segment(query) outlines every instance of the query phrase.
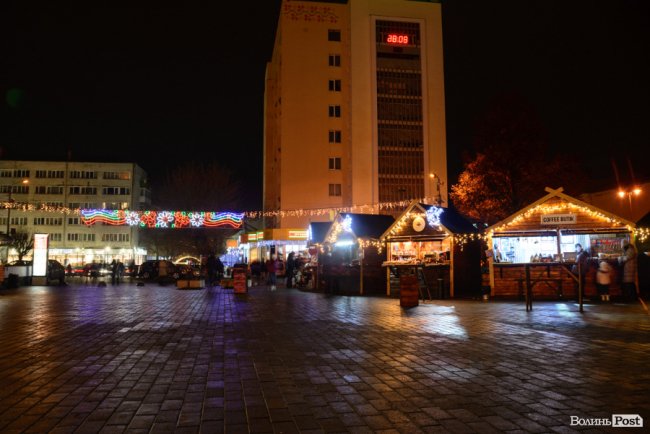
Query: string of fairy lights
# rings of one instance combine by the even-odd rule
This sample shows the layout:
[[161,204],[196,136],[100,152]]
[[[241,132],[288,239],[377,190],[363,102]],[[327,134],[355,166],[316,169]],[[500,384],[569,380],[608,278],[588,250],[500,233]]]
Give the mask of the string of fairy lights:
[[[279,217],[316,217],[326,215],[351,213],[366,214],[374,214],[383,211],[392,211],[407,208],[413,200],[402,200],[381,203],[340,207],[263,211],[258,210],[237,212],[197,211],[140,211],[72,208],[60,205],[44,204],[37,204],[9,201],[0,202],[0,208],[26,212],[43,212],[79,215],[83,223],[89,226],[100,223],[111,225],[122,225],[151,228],[178,228],[221,227],[237,229],[242,227],[244,219],[253,219]],[[609,215],[569,202],[556,204],[541,204],[531,208],[499,226],[490,228],[489,232],[483,233],[445,234],[461,245],[476,240],[487,240],[495,233],[503,231],[522,222],[537,213],[573,212],[578,211],[616,226],[624,227],[632,233],[638,241],[644,242],[650,238],[650,228],[640,227],[634,228]],[[423,217],[430,226],[438,226],[440,217],[444,208],[432,206],[424,213],[408,212],[391,228],[391,235],[400,232],[406,224],[416,217]],[[334,241],[344,229],[335,223],[329,237]],[[378,245],[382,243],[375,240],[363,240],[363,246]],[[433,198],[424,198],[414,200],[418,203],[432,202]]]

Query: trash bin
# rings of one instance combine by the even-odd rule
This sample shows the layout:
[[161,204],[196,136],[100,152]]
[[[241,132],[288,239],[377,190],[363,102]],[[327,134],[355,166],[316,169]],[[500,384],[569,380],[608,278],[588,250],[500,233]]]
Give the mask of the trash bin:
[[8,289],[13,289],[18,288],[19,284],[19,276],[16,274],[9,274],[5,282],[5,287]]

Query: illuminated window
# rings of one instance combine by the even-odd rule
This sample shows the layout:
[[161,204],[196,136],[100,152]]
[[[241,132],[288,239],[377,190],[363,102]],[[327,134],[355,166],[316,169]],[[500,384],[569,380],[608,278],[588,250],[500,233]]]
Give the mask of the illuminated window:
[[329,80],[328,83],[328,87],[329,91],[341,92],[341,81],[340,79],[336,79],[334,80]]
[[341,143],[341,131],[337,130],[330,130],[328,135],[329,141],[329,143]]
[[338,118],[341,117],[341,106],[339,105],[330,105],[328,108],[328,113],[329,117],[334,117]]
[[337,29],[328,29],[328,41],[340,42],[341,40],[341,31]]
[[341,184],[329,184],[329,196],[341,196]]
[[340,67],[341,61],[341,56],[336,54],[331,54],[329,55],[328,64],[329,66]]
[[329,159],[329,170],[340,170],[341,168],[341,158],[339,157],[332,157],[330,158]]

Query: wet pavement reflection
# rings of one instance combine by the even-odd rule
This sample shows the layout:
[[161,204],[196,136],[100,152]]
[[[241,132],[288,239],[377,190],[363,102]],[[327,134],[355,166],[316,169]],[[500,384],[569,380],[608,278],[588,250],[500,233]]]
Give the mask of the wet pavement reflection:
[[583,315],[573,303],[536,302],[533,312],[525,312],[524,302],[490,302],[442,300],[403,310],[396,299],[334,296],[283,289],[252,288],[245,296],[218,287],[199,290],[178,290],[171,286],[125,284],[102,287],[79,284],[62,287],[34,287],[0,291],[0,432],[88,432],[249,432],[253,433],[292,432],[571,432],[570,415],[586,418],[611,417],[612,413],[639,413],[650,423],[650,318],[639,305],[587,305]]

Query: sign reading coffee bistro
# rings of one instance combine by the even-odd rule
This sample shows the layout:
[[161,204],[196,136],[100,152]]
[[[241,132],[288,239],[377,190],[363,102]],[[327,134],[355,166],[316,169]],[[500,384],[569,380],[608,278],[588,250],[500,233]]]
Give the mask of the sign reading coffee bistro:
[[541,215],[541,224],[544,225],[569,224],[577,224],[577,214],[549,214],[547,215]]

